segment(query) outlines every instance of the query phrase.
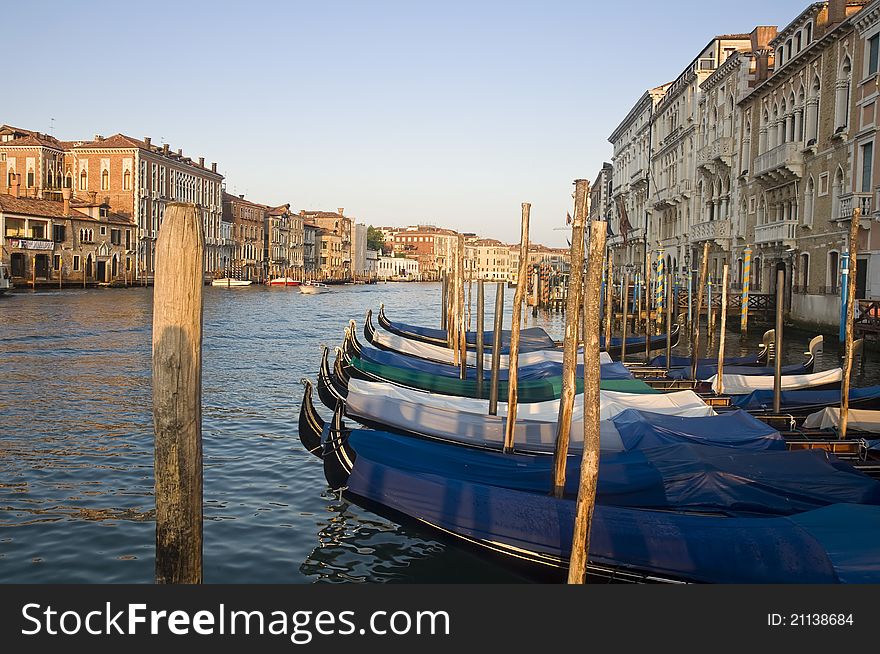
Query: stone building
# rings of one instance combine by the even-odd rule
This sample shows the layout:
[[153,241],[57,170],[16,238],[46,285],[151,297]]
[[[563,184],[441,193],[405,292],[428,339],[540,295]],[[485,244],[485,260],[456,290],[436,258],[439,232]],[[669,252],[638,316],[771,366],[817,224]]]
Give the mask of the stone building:
[[643,269],[645,254],[645,230],[649,207],[648,199],[653,183],[650,175],[651,163],[652,117],[670,84],[665,84],[645,92],[610,136],[609,141],[613,147],[611,191],[609,200],[612,236],[608,238],[608,246],[611,250],[615,268],[634,271]]
[[[352,218],[344,216],[344,208],[339,208],[336,213],[323,211],[301,211],[300,213],[304,220],[313,224],[322,229],[339,237],[340,247],[340,260],[339,273],[334,272],[334,279],[349,279],[351,272],[352,250]],[[332,265],[332,270],[336,271],[337,267]]]
[[273,208],[267,208],[265,214],[266,225],[264,231],[265,247],[264,258],[266,263],[269,278],[284,277],[294,274],[293,269],[293,263],[290,256],[291,226],[290,228],[291,216],[289,203]]
[[852,136],[857,132],[850,107],[859,39],[851,20],[865,3],[834,0],[812,4],[771,40],[774,62],[771,74],[741,101],[744,130],[743,140],[748,146],[743,193],[747,201],[749,226],[753,231],[754,252],[752,261],[753,289],[776,293],[776,270],[785,271],[785,305],[792,318],[811,323],[836,324],[839,313],[838,281],[840,252],[853,202]]
[[424,280],[438,280],[442,272],[450,270],[453,264],[458,241],[458,234],[452,230],[429,225],[421,225],[402,228],[393,235],[392,240],[395,254],[402,254],[419,262],[419,273]]
[[246,200],[243,194],[236,196],[224,192],[222,204],[226,222],[232,223],[232,237],[236,245],[236,251],[233,263],[233,268],[241,271],[242,279],[258,281],[265,279],[267,272],[265,257],[265,231],[267,207],[263,205]]
[[314,278],[318,271],[319,262],[317,256],[318,232],[320,231],[318,227],[307,222],[303,222],[303,267],[306,278]]

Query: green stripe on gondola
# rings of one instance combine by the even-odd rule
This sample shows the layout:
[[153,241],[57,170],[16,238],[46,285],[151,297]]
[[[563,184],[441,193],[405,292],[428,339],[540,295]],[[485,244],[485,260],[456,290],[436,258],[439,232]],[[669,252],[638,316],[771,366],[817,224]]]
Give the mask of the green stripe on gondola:
[[[483,383],[482,394],[478,394],[476,381],[437,376],[419,371],[407,370],[363,360],[355,356],[352,360],[352,366],[362,371],[407,387],[452,396],[489,399],[489,383]],[[562,383],[561,375],[545,379],[521,381],[518,386],[518,400],[522,403],[532,403],[560,399]],[[655,394],[660,393],[640,380],[600,380],[600,389],[604,390],[638,394]],[[499,401],[506,401],[508,394],[508,381],[499,381]],[[577,378],[578,393],[583,392],[583,378]]]

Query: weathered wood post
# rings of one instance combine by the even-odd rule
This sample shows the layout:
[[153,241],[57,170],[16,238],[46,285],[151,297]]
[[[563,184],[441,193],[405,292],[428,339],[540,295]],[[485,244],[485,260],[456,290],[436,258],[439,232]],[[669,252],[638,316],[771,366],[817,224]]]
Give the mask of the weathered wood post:
[[654,281],[651,275],[650,266],[646,261],[646,265],[647,269],[645,275],[645,306],[646,310],[645,325],[645,362],[646,366],[650,362],[652,327],[652,301],[654,300],[653,287]]
[[785,270],[777,270],[776,295],[776,316],[775,339],[774,382],[774,413],[778,415],[781,409],[781,382],[783,331],[784,288],[785,278]]
[[516,289],[514,297],[512,310],[511,337],[509,350],[508,395],[507,415],[504,446],[504,450],[507,454],[513,451],[518,397],[518,361],[522,311],[522,301],[524,297],[527,283],[528,265],[530,203],[522,203],[520,257]]
[[719,338],[719,345],[717,375],[717,383],[716,394],[723,394],[723,375],[726,333],[727,307],[727,289],[729,269],[728,263],[723,265],[721,299],[722,297],[721,316],[721,330]]
[[702,308],[703,288],[705,288],[708,265],[708,258],[709,244],[707,241],[704,245],[700,271],[700,277],[697,285],[696,312],[692,330],[692,379],[696,379],[699,357],[700,320]]
[[849,270],[845,330],[845,343],[843,373],[843,377],[841,385],[841,403],[839,423],[839,434],[841,439],[845,439],[847,435],[850,384],[854,352],[853,336],[855,313],[856,276],[858,245],[858,234],[861,209],[856,207],[853,211],[851,220],[849,240]]
[[587,203],[589,197],[590,187],[588,180],[575,180],[575,214],[572,227],[571,262],[566,308],[562,384],[554,456],[553,495],[560,499],[564,492],[568,446],[570,438],[570,429],[576,392],[577,341],[584,256],[584,233]]
[[491,367],[490,393],[489,400],[489,415],[497,415],[497,408],[499,392],[499,379],[503,318],[504,290],[504,283],[496,283],[496,297],[494,319],[493,346],[492,352]]
[[154,467],[156,510],[156,551],[155,574],[157,583],[202,583],[202,454],[201,421],[203,251],[202,221],[194,204],[168,203],[156,246],[156,264],[154,278],[152,349],[153,416],[155,435]]
[[605,350],[610,352],[610,347],[612,335],[613,299],[613,261],[610,249],[608,253],[607,272],[607,280],[605,288]]
[[485,336],[484,329],[485,312],[484,289],[484,280],[480,279],[477,282],[477,313],[475,363],[476,363],[476,380],[477,398],[483,398],[484,357],[484,340]]
[[628,313],[629,309],[628,295],[629,293],[629,273],[625,273],[622,280],[623,296],[623,309],[621,331],[621,346],[620,361],[621,363],[625,362],[627,342],[627,333],[629,317]]
[[671,334],[672,330],[672,322],[674,298],[672,292],[672,281],[671,276],[667,275],[666,278],[666,349],[666,356],[667,368],[670,367],[672,344],[672,338]]
[[467,340],[465,320],[465,279],[464,236],[459,234],[458,270],[459,268],[459,290],[458,301],[459,305],[458,320],[458,347],[460,367],[460,379],[466,380],[467,358]]
[[600,454],[600,419],[599,309],[602,299],[600,293],[602,270],[602,258],[606,237],[607,224],[603,221],[592,221],[590,229],[590,246],[585,286],[583,312],[585,316],[584,371],[584,440],[576,507],[576,512],[568,578],[568,583],[573,584],[585,583],[589,553],[590,531],[595,502]]

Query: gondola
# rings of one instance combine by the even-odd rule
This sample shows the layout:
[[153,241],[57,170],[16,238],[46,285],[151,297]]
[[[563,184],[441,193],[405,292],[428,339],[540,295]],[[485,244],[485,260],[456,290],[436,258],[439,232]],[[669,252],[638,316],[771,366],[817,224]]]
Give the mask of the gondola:
[[[384,304],[380,304],[377,320],[381,328],[391,333],[408,339],[442,347],[448,347],[447,330],[424,327],[391,321],[385,315]],[[520,352],[557,348],[561,345],[554,341],[543,328],[528,328],[520,330]],[[503,354],[509,352],[511,330],[503,330],[501,341]],[[485,331],[483,337],[484,347],[491,352],[494,342],[494,331]],[[467,331],[466,336],[469,349],[477,346],[477,332]]]
[[[861,504],[835,504],[786,516],[730,517],[713,512],[703,513],[610,506],[599,502],[595,507],[591,532],[590,564],[592,572],[619,572],[640,581],[732,583],[868,583],[880,580],[873,558],[880,533],[880,508]],[[467,462],[440,468],[435,450],[423,454],[418,466],[412,454],[376,442],[372,452],[356,451],[351,443],[352,433],[344,428],[338,410],[326,435],[323,461],[325,476],[331,487],[342,490],[345,497],[370,509],[401,515],[503,558],[545,567],[565,569],[570,551],[575,503],[571,498],[555,499],[545,493],[488,484],[491,467],[474,466],[466,476]],[[830,535],[845,534],[830,553],[826,547]],[[503,479],[508,477],[510,462],[505,462]],[[369,444],[370,435],[362,435],[361,443]],[[455,460],[464,448],[453,448]]]
[[[372,322],[372,310],[368,310],[363,330],[367,342],[380,349],[389,350],[439,363],[450,364],[455,361],[455,352],[447,347],[429,344],[421,341],[411,339],[385,331],[378,331]],[[548,361],[563,362],[563,348],[522,351],[519,356],[520,365],[525,366]],[[620,353],[619,339],[612,339],[612,347],[604,353],[606,362],[610,362],[614,356]],[[651,337],[651,350],[666,348],[666,334]],[[673,327],[671,344],[674,348],[678,343],[681,329],[679,323]],[[475,365],[475,353],[471,347],[467,350],[467,362],[470,367]],[[634,337],[631,344],[632,348],[644,347],[644,337]],[[492,352],[484,353],[484,368],[490,368]],[[508,367],[508,354],[501,354],[500,363],[502,368]],[[630,338],[627,342],[630,348]]]
[[[805,353],[806,359],[803,363],[782,366],[780,373],[784,376],[813,374],[816,354],[823,352],[824,337],[820,335],[812,338]],[[729,361],[725,359],[724,371],[725,375],[760,376],[772,377],[775,373],[775,367],[751,365],[729,365]],[[717,359],[715,364],[704,363],[697,366],[696,380],[707,381],[717,374],[718,366]],[[692,379],[692,369],[688,367],[670,369],[666,374],[666,378],[677,379]]]
[[[774,350],[775,329],[765,331],[757,354],[740,357],[725,358],[725,365],[740,366],[752,366],[767,367],[770,355]],[[667,364],[665,353],[653,358],[646,367],[667,369],[684,368],[691,368],[692,362],[691,357],[681,356],[672,356]],[[698,367],[711,366],[718,366],[718,358],[701,358],[698,362]]]
[[[816,390],[812,389],[787,391],[781,392],[781,412],[787,417],[804,417],[828,407],[840,406],[841,394],[839,388],[828,390]],[[741,408],[756,416],[771,416],[777,414],[774,410],[774,394],[772,390],[757,390],[745,395],[734,396],[731,403],[731,409]],[[849,407],[855,409],[880,409],[880,385],[868,387],[850,389]]]

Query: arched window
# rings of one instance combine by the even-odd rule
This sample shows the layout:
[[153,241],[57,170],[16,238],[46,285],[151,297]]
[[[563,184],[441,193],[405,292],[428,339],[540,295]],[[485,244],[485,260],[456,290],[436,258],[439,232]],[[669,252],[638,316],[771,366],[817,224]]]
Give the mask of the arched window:
[[131,170],[126,170],[123,175],[123,190],[131,190]]
[[48,189],[53,187],[54,177],[53,172],[50,168],[47,173],[47,185]]
[[848,55],[844,60],[841,66],[835,88],[835,134],[842,133],[847,129],[849,120],[849,100],[851,81],[851,70],[852,66]]
[[103,169],[101,176],[101,190],[109,190],[109,172],[107,169]]
[[845,216],[841,216],[841,205],[840,200],[844,187],[844,176],[842,168],[838,167],[834,179],[832,187],[832,196],[831,201],[832,209],[831,214],[833,219],[839,218]]
[[80,190],[87,190],[88,184],[88,180],[86,171],[82,169],[80,176]]
[[752,265],[750,285],[753,290],[757,291],[761,289],[762,272],[761,267],[761,261],[760,257],[756,257],[753,261]]
[[806,114],[806,143],[808,146],[816,144],[818,141],[821,83],[818,76],[816,76],[811,87],[811,94],[807,101]]
[[72,175],[68,172],[67,177],[66,175],[65,187],[68,188],[72,189]]
[[801,292],[805,294],[808,292],[809,282],[810,255],[807,253],[802,253],[800,259],[800,272],[799,270],[800,285],[802,288]]
[[826,273],[826,280],[827,292],[831,294],[837,294],[839,285],[838,281],[839,273],[839,253],[836,251],[830,251],[828,254],[828,261]]
[[768,138],[769,118],[769,114],[766,108],[763,113],[759,131],[759,141],[758,146],[759,154],[762,154],[766,152],[768,148]]
[[815,195],[815,186],[813,177],[811,175],[807,181],[804,199],[804,203],[803,222],[804,226],[812,226],[814,217]]

